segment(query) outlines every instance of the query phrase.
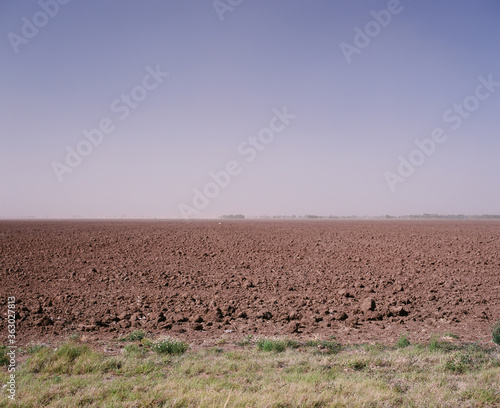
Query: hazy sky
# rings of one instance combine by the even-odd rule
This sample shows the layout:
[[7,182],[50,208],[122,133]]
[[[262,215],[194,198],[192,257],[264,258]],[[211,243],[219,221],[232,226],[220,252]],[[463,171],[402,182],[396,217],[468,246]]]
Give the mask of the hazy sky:
[[0,217],[174,217],[191,216],[207,218],[233,213],[252,215],[277,214],[366,215],[432,213],[455,214],[500,213],[500,51],[500,4],[497,0],[463,1],[325,1],[271,0],[168,1],[45,0],[0,2]]

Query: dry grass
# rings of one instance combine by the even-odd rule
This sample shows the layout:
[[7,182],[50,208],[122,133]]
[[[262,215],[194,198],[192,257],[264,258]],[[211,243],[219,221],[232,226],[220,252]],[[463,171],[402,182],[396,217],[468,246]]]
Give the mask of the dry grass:
[[[342,346],[332,342],[313,341],[300,343],[283,339],[248,341],[240,345],[188,351],[183,354],[159,354],[152,351],[153,342],[143,340],[123,345],[123,353],[118,356],[108,356],[79,342],[69,342],[60,346],[55,350],[42,347],[34,348],[17,373],[17,401],[9,404],[4,390],[0,394],[0,406],[33,407],[294,407],[500,407],[500,348],[495,346],[489,349],[475,345],[456,345],[436,340],[427,345],[410,344],[404,347],[375,345]],[[0,369],[0,381],[5,384],[7,377],[6,369]]]

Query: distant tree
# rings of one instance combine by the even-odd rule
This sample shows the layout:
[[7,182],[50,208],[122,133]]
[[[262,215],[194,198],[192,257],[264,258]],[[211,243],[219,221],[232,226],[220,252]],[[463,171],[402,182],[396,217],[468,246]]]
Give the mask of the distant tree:
[[230,215],[222,215],[221,218],[224,219],[245,219],[245,216],[242,214],[232,214]]

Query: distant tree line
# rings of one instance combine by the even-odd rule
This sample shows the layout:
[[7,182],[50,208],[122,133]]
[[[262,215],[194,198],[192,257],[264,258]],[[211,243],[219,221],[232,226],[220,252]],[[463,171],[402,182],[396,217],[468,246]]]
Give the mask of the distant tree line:
[[[378,216],[334,216],[332,215],[326,216],[310,214],[297,216],[298,215],[283,215],[265,216],[267,215],[250,217],[256,219],[450,219],[457,220],[464,219],[462,220],[471,219],[500,219],[500,215],[492,215],[488,214],[480,215],[465,215],[461,214],[451,215],[445,215],[424,213],[424,214],[397,216],[388,215]],[[246,217],[240,213],[235,215],[224,215],[220,218],[227,219],[243,219]]]

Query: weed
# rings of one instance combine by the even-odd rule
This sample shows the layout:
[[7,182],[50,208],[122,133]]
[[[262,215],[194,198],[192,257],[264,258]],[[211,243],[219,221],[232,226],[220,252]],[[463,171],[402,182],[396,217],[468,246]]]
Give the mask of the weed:
[[92,352],[88,346],[84,345],[77,345],[70,343],[62,345],[54,350],[50,350],[46,347],[40,347],[35,351],[27,362],[28,372],[39,373],[37,372],[42,372],[54,374],[69,374],[73,372],[77,363],[82,357],[88,357],[89,362],[93,364],[92,357],[97,358],[97,354]]
[[364,347],[366,351],[374,354],[378,354],[387,350],[388,347],[380,343],[377,343],[373,344],[368,344],[364,345]]
[[448,359],[445,363],[445,364],[444,368],[449,371],[453,372],[457,374],[463,374],[468,368],[468,362],[467,358],[464,358],[464,356],[458,356],[458,355]]
[[38,344],[34,344],[27,347],[27,353],[31,355],[36,353],[47,346],[44,345]]
[[347,365],[350,368],[356,371],[360,371],[367,367],[367,365],[366,361],[365,361],[357,359],[348,362]]
[[219,355],[223,353],[224,351],[224,349],[216,347],[213,347],[207,350],[207,354],[212,355]]
[[295,348],[299,347],[299,343],[293,340],[272,339],[266,338],[261,338],[256,343],[258,350],[263,351],[269,351],[282,352],[289,348]]
[[87,353],[89,350],[88,346],[75,346],[71,344],[64,344],[56,349],[56,354],[55,352],[56,357],[63,358],[67,360],[67,361],[71,363],[78,357],[83,354]]
[[452,372],[460,374],[464,373],[468,371],[476,370],[484,366],[488,360],[493,367],[495,363],[494,359],[487,359],[485,355],[488,351],[480,347],[478,344],[473,343],[465,345],[465,347],[461,347],[461,351],[448,359],[445,364],[445,369]]
[[491,328],[492,338],[493,342],[497,344],[498,345],[500,345],[500,320],[497,321],[497,322],[493,324]]
[[252,344],[253,342],[253,335],[249,334],[250,335],[245,336],[241,341],[237,343],[239,346],[244,347]]
[[318,349],[319,351],[323,351],[329,354],[333,354],[337,353],[341,350],[342,346],[333,339],[334,340],[314,340],[306,341],[305,345],[308,347],[314,347]]
[[188,350],[188,346],[185,342],[173,339],[167,338],[152,344],[151,349],[159,354],[182,354]]
[[80,340],[81,334],[78,332],[74,332],[70,334],[69,339],[71,341],[78,342]]
[[7,347],[3,345],[0,345],[0,366],[5,366],[9,364],[9,359],[7,355]]
[[138,330],[131,333],[127,336],[120,338],[119,341],[124,342],[128,342],[139,341],[145,338],[146,337],[146,333],[142,330]]
[[452,351],[456,349],[456,346],[448,342],[444,341],[439,341],[439,340],[436,336],[432,336],[431,340],[428,347],[430,351],[439,352],[439,351],[443,352],[447,352]]
[[126,346],[125,345],[124,352],[125,356],[129,357],[142,356],[146,355],[148,350],[143,347],[141,347],[136,344],[130,344]]
[[396,344],[397,348],[404,348],[408,347],[411,344],[408,338],[408,335],[406,334],[401,334]]
[[153,343],[150,339],[146,338],[143,338],[140,342],[140,344],[147,348],[151,348],[153,344]]
[[271,351],[282,352],[286,349],[286,345],[285,341],[281,340],[277,340],[267,339],[263,338],[265,339],[259,339],[256,344],[259,351]]

